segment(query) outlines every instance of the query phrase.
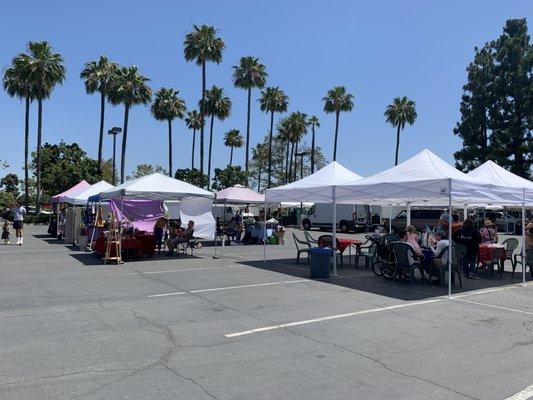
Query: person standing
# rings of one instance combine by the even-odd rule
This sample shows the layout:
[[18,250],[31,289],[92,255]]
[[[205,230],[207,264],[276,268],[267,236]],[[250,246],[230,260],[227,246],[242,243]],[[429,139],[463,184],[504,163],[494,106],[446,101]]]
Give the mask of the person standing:
[[487,244],[493,244],[498,243],[498,236],[497,231],[493,222],[489,219],[485,219],[484,223],[484,227],[480,229],[480,233],[482,238],[482,243]]
[[472,279],[479,279],[477,275],[477,258],[479,251],[479,246],[482,240],[481,235],[474,227],[474,222],[468,218],[464,222],[462,227],[458,232],[453,235],[453,240],[457,243],[466,246],[466,253],[463,260],[463,270],[465,277]]
[[168,220],[169,218],[167,214],[165,214],[157,220],[154,226],[154,231],[155,247],[158,249],[158,253],[162,252],[161,251],[162,243],[164,234],[164,230],[168,227]]
[[20,246],[23,245],[23,225],[24,217],[26,214],[26,209],[18,203],[14,203],[12,209],[14,217],[13,228],[15,229],[17,240],[16,244]]

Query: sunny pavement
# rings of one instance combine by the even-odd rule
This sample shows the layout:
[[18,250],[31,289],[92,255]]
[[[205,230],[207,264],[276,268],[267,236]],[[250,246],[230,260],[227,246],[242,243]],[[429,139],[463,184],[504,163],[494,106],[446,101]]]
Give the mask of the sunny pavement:
[[[285,246],[267,246],[267,263],[263,263],[263,246],[229,246],[218,249],[219,259],[214,259],[212,246],[195,252],[195,257],[165,258],[129,262],[121,266],[103,265],[92,255],[72,249],[46,236],[45,227],[28,227],[23,247],[0,245],[0,400],[50,399],[243,399],[504,399],[533,384],[533,286],[520,287],[520,277],[466,282],[459,298],[448,300],[445,289],[424,285],[385,281],[366,270],[346,266],[337,279],[309,280],[306,259],[298,266],[294,261],[295,250],[288,230]],[[331,316],[355,312],[352,316],[287,327],[274,325]],[[268,331],[231,337],[234,333],[275,326]],[[473,290],[489,288],[486,293]]]

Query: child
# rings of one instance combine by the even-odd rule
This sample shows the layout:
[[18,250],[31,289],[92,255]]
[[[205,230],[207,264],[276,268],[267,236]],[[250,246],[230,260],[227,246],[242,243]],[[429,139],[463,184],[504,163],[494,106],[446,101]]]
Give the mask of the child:
[[2,229],[2,233],[1,238],[4,240],[4,244],[10,244],[10,232],[9,221],[6,220],[3,225]]

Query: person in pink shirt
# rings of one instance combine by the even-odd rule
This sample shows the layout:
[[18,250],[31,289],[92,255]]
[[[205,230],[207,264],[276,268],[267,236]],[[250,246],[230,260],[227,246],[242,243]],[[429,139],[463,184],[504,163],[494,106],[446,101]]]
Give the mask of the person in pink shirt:
[[411,245],[418,257],[423,257],[423,255],[419,242],[420,239],[418,234],[415,231],[415,227],[412,225],[408,225],[406,231],[406,238],[405,242]]

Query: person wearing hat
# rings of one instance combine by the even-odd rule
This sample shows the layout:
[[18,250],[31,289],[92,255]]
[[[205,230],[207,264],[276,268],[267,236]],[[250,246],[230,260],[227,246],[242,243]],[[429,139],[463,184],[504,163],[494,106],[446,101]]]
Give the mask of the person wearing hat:
[[169,216],[166,212],[164,215],[159,218],[156,222],[154,226],[154,235],[155,245],[158,250],[158,253],[162,252],[161,251],[162,244],[164,232],[168,225]]
[[484,244],[494,244],[498,242],[498,236],[496,228],[493,222],[489,219],[485,219],[484,224],[484,225],[480,230],[483,245]]

